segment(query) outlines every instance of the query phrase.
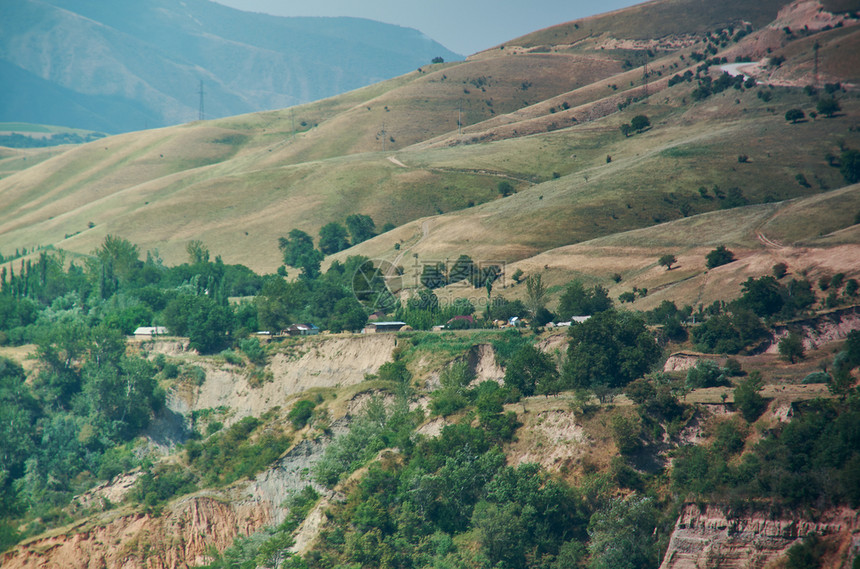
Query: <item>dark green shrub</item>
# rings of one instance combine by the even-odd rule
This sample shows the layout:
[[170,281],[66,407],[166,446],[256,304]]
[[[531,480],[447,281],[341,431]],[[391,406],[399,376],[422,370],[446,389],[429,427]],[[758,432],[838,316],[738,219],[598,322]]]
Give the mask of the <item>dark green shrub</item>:
[[455,390],[444,389],[440,389],[430,393],[430,409],[433,414],[443,416],[447,416],[469,405],[469,400],[467,396]]
[[785,120],[790,122],[794,124],[801,120],[805,118],[805,114],[802,109],[797,108],[793,108],[786,111],[785,116]]
[[746,379],[742,380],[734,390],[734,404],[737,409],[748,422],[755,421],[767,406],[767,400],[760,395],[763,384],[761,376],[758,372],[752,372]]
[[818,113],[826,117],[831,118],[842,109],[837,99],[833,97],[822,97],[818,102],[816,106]]
[[706,259],[706,264],[709,269],[716,268],[716,267],[730,263],[735,260],[733,253],[724,246],[720,246],[707,254]]
[[771,316],[777,313],[783,308],[784,302],[781,292],[782,287],[773,276],[765,276],[757,279],[752,277],[748,278],[742,285],[743,295],[731,304],[749,310],[761,317]]
[[636,115],[631,121],[630,125],[632,129],[637,131],[641,131],[647,128],[651,125],[649,118],[645,115]]
[[847,149],[840,154],[840,171],[847,184],[851,184],[860,182],[860,151],[853,149]]
[[179,373],[179,366],[172,362],[168,362],[163,365],[162,370],[163,374],[166,379],[172,379],[177,377]]
[[616,414],[612,416],[611,425],[611,430],[613,435],[613,439],[619,451],[623,455],[629,455],[640,449],[642,444],[641,437],[641,425],[638,418],[628,417],[620,414]]
[[788,550],[787,555],[786,569],[816,569],[821,567],[822,557],[827,549],[825,543],[820,540],[816,534],[810,532],[802,541],[791,546]]
[[744,441],[747,435],[747,428],[736,420],[719,422],[715,430],[715,439],[713,443],[713,449],[726,458],[738,453],[744,448]]
[[772,274],[776,279],[780,279],[784,277],[787,273],[787,265],[781,262],[780,263],[774,264],[772,268]]
[[798,360],[803,359],[805,352],[801,335],[792,332],[781,339],[778,344],[778,350],[781,357],[793,364]]
[[244,362],[242,358],[232,350],[228,349],[221,352],[220,356],[221,355],[226,362],[232,365],[243,365]]
[[377,377],[382,380],[406,384],[411,380],[412,376],[403,361],[397,361],[393,362],[387,362],[381,365],[377,373]]
[[738,309],[731,315],[721,314],[710,318],[701,324],[694,327],[691,332],[693,341],[697,350],[709,353],[716,353],[735,354],[767,336],[767,331],[760,318],[750,311]]
[[704,388],[722,386],[728,385],[729,383],[723,371],[715,361],[706,359],[700,359],[695,366],[689,369],[686,378],[686,385],[690,388]]
[[555,363],[549,355],[530,345],[525,345],[516,353],[508,364],[506,369],[504,381],[507,387],[518,389],[524,396],[530,396],[550,385],[555,385],[558,380],[558,373]]
[[139,503],[152,507],[157,506],[177,496],[196,491],[196,477],[192,473],[178,464],[167,464],[146,472],[137,480],[133,489],[129,494],[131,498]]
[[733,358],[728,358],[725,363],[723,367],[723,372],[728,376],[736,377],[738,376],[742,376],[745,374],[740,363],[737,359]]
[[610,310],[596,314],[584,322],[571,326],[569,333],[568,357],[564,369],[564,380],[567,387],[594,389],[597,385],[605,385],[611,388],[621,387],[646,374],[659,360],[661,351],[652,334],[648,332],[641,316],[635,313]]
[[840,288],[845,280],[845,273],[837,273],[832,276],[830,283],[830,287],[836,289]]
[[248,357],[249,361],[257,365],[264,365],[266,362],[266,354],[264,349],[257,338],[247,338],[239,341],[239,347],[244,354]]
[[289,445],[290,439],[278,431],[269,429],[257,429],[263,425],[261,420],[253,417],[245,417],[225,430],[214,434],[203,443],[190,442],[186,444],[186,451],[190,465],[198,472],[207,485],[220,485],[232,483],[238,479],[255,475],[278,458]]
[[2,553],[16,544],[23,537],[17,530],[14,524],[1,523],[0,526],[0,553]]
[[615,456],[612,460],[610,466],[610,475],[619,488],[627,488],[641,491],[644,487],[642,478],[636,470],[632,468],[620,457]]
[[559,304],[557,310],[559,318],[564,321],[568,320],[573,316],[582,316],[591,315],[608,310],[612,308],[612,301],[609,297],[607,289],[599,285],[586,289],[580,281],[575,280],[569,283],[559,300]]
[[288,414],[288,418],[291,422],[294,428],[298,430],[304,427],[313,415],[313,411],[315,407],[315,403],[308,400],[301,400],[296,403]]
[[811,373],[804,377],[801,383],[804,384],[826,384],[830,382],[831,378],[830,374],[820,371]]

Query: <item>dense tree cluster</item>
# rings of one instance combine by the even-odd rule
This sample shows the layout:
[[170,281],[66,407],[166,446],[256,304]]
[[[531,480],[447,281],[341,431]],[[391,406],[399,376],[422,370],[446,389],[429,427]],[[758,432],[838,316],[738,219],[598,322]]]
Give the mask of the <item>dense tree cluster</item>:
[[480,550],[476,553],[490,565],[515,568],[536,567],[576,567],[584,558],[590,511],[576,490],[543,472],[537,465],[505,466],[504,455],[486,429],[462,424],[446,426],[439,437],[419,440],[415,444],[401,447],[402,459],[384,458],[371,464],[367,473],[346,498],[345,503],[331,510],[332,522],[320,535],[320,546],[303,559],[304,566],[312,568],[354,563],[362,566],[389,567],[405,566],[426,567],[472,559],[476,552],[458,546],[457,536],[472,535]]
[[[856,397],[846,402],[818,400],[796,405],[797,411],[792,420],[766,432],[763,438],[750,451],[734,458],[743,448],[743,435],[738,434],[738,426],[728,425],[711,445],[679,448],[672,475],[675,489],[689,496],[720,496],[717,500],[741,507],[752,498],[765,498],[777,500],[789,507],[822,507],[845,504],[855,508],[860,506],[860,442],[860,399]],[[819,480],[829,480],[829,484],[820,484]]]
[[570,283],[562,294],[556,311],[559,319],[565,321],[574,316],[587,316],[608,310],[612,307],[612,301],[609,297],[607,289],[598,284],[588,289],[579,281],[575,280]]
[[653,335],[646,330],[644,320],[639,315],[628,312],[605,311],[599,313],[582,323],[571,326],[567,361],[564,368],[565,383],[575,388],[592,388],[601,384],[612,388],[622,387],[648,372],[657,362],[661,353]]
[[692,340],[697,350],[712,353],[736,354],[756,342],[764,339],[767,335],[767,331],[760,318],[750,311],[746,310],[736,310],[729,314],[720,314],[711,317],[691,330]]
[[[277,275],[261,276],[240,265],[226,265],[217,256],[213,263],[203,242],[191,241],[186,248],[191,262],[172,267],[165,266],[156,252],[147,252],[143,262],[138,246],[110,234],[91,256],[69,262],[63,252],[42,251],[36,259],[25,259],[0,270],[0,344],[37,344],[38,368],[32,380],[27,382],[21,368],[6,359],[0,361],[0,512],[0,517],[42,518],[47,524],[63,521],[62,508],[72,495],[139,463],[128,446],[147,426],[163,405],[164,395],[157,380],[186,373],[200,383],[202,370],[181,369],[161,359],[153,363],[127,351],[124,337],[140,326],[165,325],[172,334],[187,336],[191,348],[208,354],[235,345],[256,365],[265,364],[266,354],[256,339],[245,337],[262,323],[280,330],[294,322],[313,322],[332,330],[359,330],[367,320],[367,312],[352,293],[352,275],[365,258],[349,259],[346,264],[334,263],[326,274],[289,283]],[[140,501],[153,505],[181,488],[192,488],[197,481],[167,470],[160,476],[150,473],[152,488],[141,491]],[[194,461],[202,471],[217,470],[225,477],[234,476],[226,464],[204,448]],[[240,457],[243,464],[259,464],[250,458],[273,458],[257,449],[245,456],[235,437],[222,456]],[[229,302],[230,297],[255,296],[255,302]],[[268,446],[277,450],[276,438]],[[2,539],[14,539],[15,531]]]
[[91,329],[79,322],[71,321],[57,325],[38,342],[40,372],[28,383],[21,367],[7,359],[0,357],[0,494],[0,518],[23,517],[63,520],[61,509],[72,496],[134,464],[135,460],[123,446],[141,432],[163,405],[165,395],[158,385],[155,367],[145,359],[126,354],[125,337],[117,330],[101,325]]

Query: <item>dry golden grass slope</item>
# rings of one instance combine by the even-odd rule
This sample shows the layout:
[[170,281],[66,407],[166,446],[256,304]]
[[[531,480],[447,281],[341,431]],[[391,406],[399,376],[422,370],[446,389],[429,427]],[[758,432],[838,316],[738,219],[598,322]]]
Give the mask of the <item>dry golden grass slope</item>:
[[[698,0],[659,0],[624,10],[540,31],[459,63],[428,65],[407,75],[333,98],[293,108],[121,135],[80,146],[42,151],[3,151],[0,155],[0,253],[46,245],[83,255],[95,249],[108,233],[123,236],[146,250],[157,249],[168,264],[185,261],[185,243],[198,238],[227,263],[243,263],[257,270],[272,271],[281,263],[276,240],[296,227],[315,235],[321,226],[356,212],[371,215],[379,227],[392,222],[396,229],[341,254],[410,258],[444,258],[466,253],[476,258],[538,264],[535,255],[602,237],[639,238],[628,232],[716,211],[735,187],[750,204],[829,195],[845,181],[824,157],[845,147],[860,148],[857,58],[858,22],[806,2],[785,8],[785,1],[704,3]],[[718,57],[761,59],[770,51],[787,59],[778,69],[760,63],[755,72],[763,84],[750,89],[731,89],[695,103],[691,95],[696,83],[667,84],[670,76],[698,66],[689,54],[715,45]],[[800,88],[812,81],[812,53],[818,41],[820,81],[842,81],[839,115],[790,124],[782,117],[789,107],[813,111],[817,102]],[[811,226],[845,225],[855,211],[809,210]],[[708,42],[719,30],[751,23],[754,31],[738,41]],[[618,128],[640,113],[649,116],[652,127],[627,138]],[[500,181],[513,183],[518,193],[503,199],[496,190]],[[694,233],[690,249],[720,240]],[[815,30],[788,35],[778,25]],[[833,236],[851,247],[854,235]],[[827,30],[813,22],[843,22]],[[594,268],[594,278],[602,278],[607,270]]]
[[[802,273],[813,282],[822,276],[843,273],[849,278],[860,278],[860,224],[854,223],[860,208],[860,185],[856,184],[833,191],[795,200],[715,211],[552,249],[505,265],[505,274],[493,291],[508,298],[525,298],[526,291],[524,283],[516,284],[510,276],[519,269],[526,275],[540,274],[550,291],[550,308],[554,306],[565,285],[576,278],[589,286],[600,284],[608,289],[612,299],[635,288],[648,290],[647,296],[638,298],[632,306],[642,310],[652,309],[665,300],[674,301],[678,306],[708,304],[718,300],[728,301],[737,297],[746,278],[771,274],[773,265],[785,262],[792,279]],[[416,285],[423,264],[454,260],[463,248],[460,244],[450,247],[451,235],[470,233],[464,226],[479,220],[465,220],[460,216],[441,216],[414,222],[357,247],[352,251],[399,264],[404,268],[403,283],[407,289]],[[735,254],[735,262],[709,270],[706,266],[706,253],[723,244]],[[441,297],[483,299],[485,292],[461,285],[455,285],[435,292]],[[506,261],[492,249],[482,245],[483,255],[473,255],[474,259],[482,261]],[[669,271],[657,260],[665,254],[673,254],[678,260]],[[387,246],[383,237],[403,243],[399,251]],[[622,278],[619,283],[613,279],[616,274]]]

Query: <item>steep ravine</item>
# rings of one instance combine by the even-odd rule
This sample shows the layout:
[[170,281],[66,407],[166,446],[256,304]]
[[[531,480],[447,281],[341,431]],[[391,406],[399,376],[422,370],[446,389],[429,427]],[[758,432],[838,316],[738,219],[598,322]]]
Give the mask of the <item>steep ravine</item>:
[[[145,569],[182,569],[204,563],[207,552],[213,547],[220,551],[229,546],[237,535],[248,535],[266,526],[281,523],[286,513],[283,504],[290,494],[310,483],[309,470],[321,456],[327,440],[310,441],[306,440],[298,443],[271,467],[254,478],[220,491],[202,491],[177,500],[165,507],[160,516],[120,509],[109,511],[26,542],[0,559],[2,568]],[[128,477],[122,476],[112,485],[102,485],[78,500],[92,504],[101,496],[109,496],[112,502],[120,501],[129,489]],[[340,420],[332,425],[333,433],[342,432],[347,422]]]
[[[253,479],[216,491],[205,490],[172,502],[157,516],[120,507],[31,539],[3,555],[0,564],[3,568],[142,569],[184,569],[204,562],[206,552],[213,546],[219,551],[229,546],[237,535],[248,535],[263,527],[281,522],[286,512],[282,505],[292,491],[300,489],[309,483],[309,470],[321,456],[327,440],[301,440],[276,463]],[[311,387],[343,387],[360,383],[368,373],[375,373],[381,364],[390,361],[396,341],[393,335],[313,338],[288,354],[277,353],[267,367],[272,379],[259,387],[251,387],[242,368],[231,366],[219,367],[203,361],[197,362],[207,370],[203,386],[173,391],[167,399],[168,409],[151,429],[155,444],[165,451],[174,444],[183,441],[183,432],[193,411],[224,406],[231,408],[228,424],[250,415],[258,416],[277,406],[282,406],[293,396]],[[91,505],[106,497],[114,504],[120,503],[133,484],[136,476],[122,476],[77,498],[77,503]],[[183,348],[172,345],[154,345],[152,351],[180,355]],[[341,418],[331,424],[332,434],[345,431],[349,419]]]

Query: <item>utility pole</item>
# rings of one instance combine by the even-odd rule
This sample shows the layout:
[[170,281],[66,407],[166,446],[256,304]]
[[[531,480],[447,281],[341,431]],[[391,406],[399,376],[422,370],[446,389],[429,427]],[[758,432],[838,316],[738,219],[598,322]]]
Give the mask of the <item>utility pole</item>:
[[204,81],[200,80],[199,89],[199,121],[203,121],[205,116],[204,111],[204,91],[203,82]]
[[458,104],[458,136],[462,135],[461,134],[462,120],[461,122],[462,101],[461,99]]

